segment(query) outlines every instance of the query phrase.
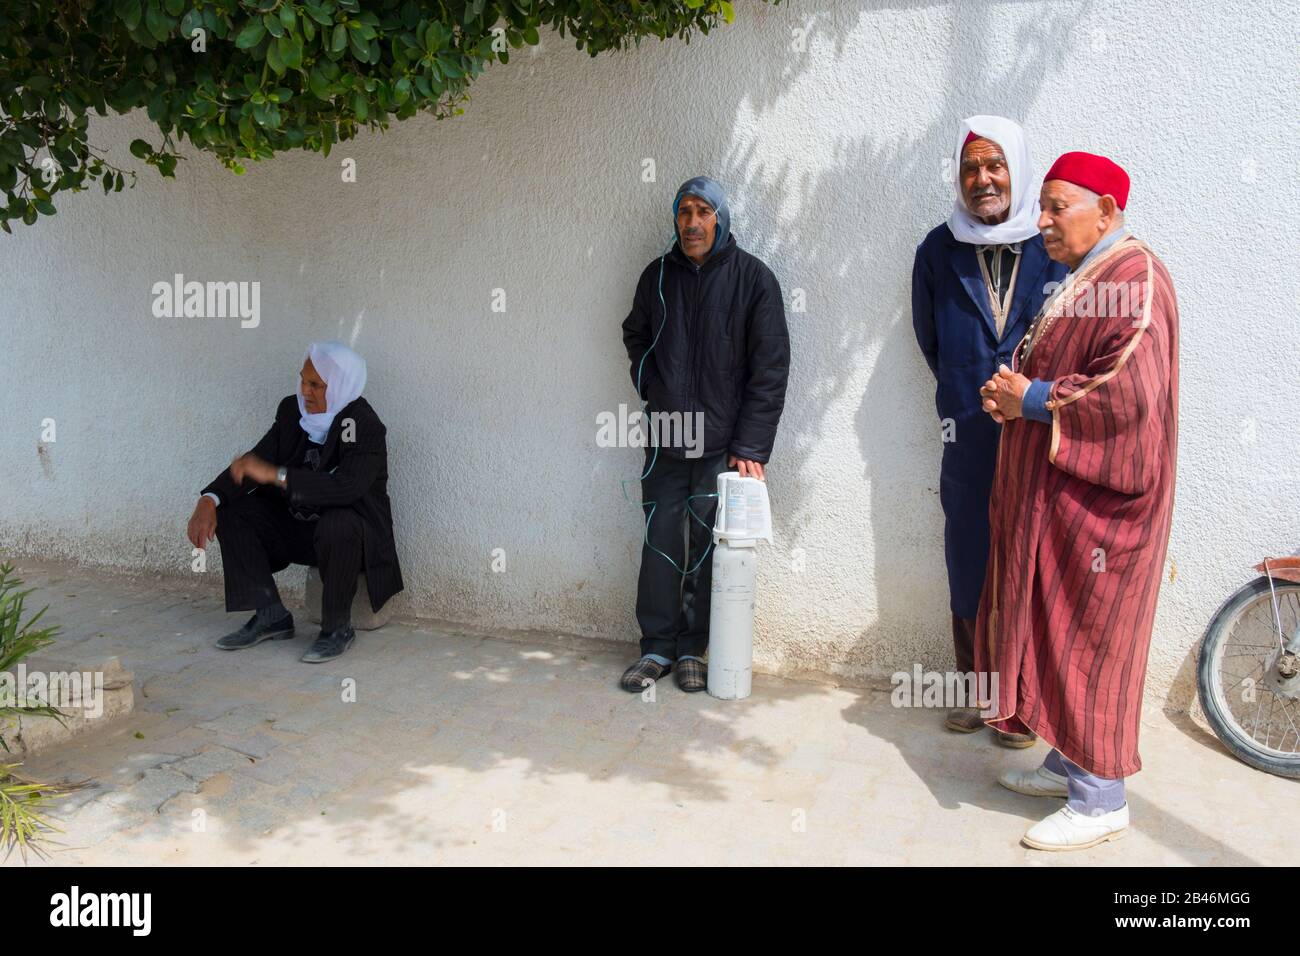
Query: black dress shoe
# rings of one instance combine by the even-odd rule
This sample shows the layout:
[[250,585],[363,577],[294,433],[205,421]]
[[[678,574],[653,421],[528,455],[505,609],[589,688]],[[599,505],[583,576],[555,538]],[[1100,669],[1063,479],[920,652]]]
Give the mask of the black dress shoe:
[[648,658],[642,658],[631,665],[623,674],[620,680],[619,686],[626,691],[633,693],[640,693],[648,686],[653,684],[671,670],[671,665],[662,665]]
[[281,620],[268,624],[259,623],[257,614],[254,614],[245,625],[238,630],[222,637],[215,643],[218,648],[228,650],[242,649],[254,646],[266,640],[283,640],[291,638],[294,633],[294,622],[291,614],[287,614]]
[[302,662],[317,663],[328,661],[342,656],[353,644],[356,636],[354,628],[350,623],[332,631],[327,632],[323,631],[301,658]]

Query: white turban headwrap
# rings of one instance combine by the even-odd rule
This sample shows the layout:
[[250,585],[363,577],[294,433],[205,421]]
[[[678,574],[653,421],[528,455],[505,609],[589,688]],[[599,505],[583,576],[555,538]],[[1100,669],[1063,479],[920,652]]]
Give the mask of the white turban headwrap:
[[[1017,243],[1038,235],[1039,201],[1033,189],[1032,161],[1023,130],[1017,123],[1002,117],[987,115],[976,115],[963,120],[958,133],[954,162],[955,205],[948,223],[955,238],[960,242],[984,245]],[[1011,188],[1011,197],[1007,220],[990,226],[972,215],[966,205],[962,194],[961,177],[962,154],[968,134],[973,132],[977,136],[992,141],[1000,147],[1007,161]]]
[[313,343],[308,347],[306,355],[326,385],[326,411],[308,414],[300,387],[297,392],[298,405],[301,413],[300,424],[314,443],[323,444],[334,418],[338,412],[360,396],[366,382],[366,365],[364,359],[349,347],[338,341]]

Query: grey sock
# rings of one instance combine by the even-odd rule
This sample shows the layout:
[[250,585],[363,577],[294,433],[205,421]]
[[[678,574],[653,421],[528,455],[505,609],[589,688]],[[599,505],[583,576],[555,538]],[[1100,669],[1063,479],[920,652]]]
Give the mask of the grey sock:
[[280,621],[289,613],[280,600],[272,604],[257,610],[256,614],[259,623],[266,625]]

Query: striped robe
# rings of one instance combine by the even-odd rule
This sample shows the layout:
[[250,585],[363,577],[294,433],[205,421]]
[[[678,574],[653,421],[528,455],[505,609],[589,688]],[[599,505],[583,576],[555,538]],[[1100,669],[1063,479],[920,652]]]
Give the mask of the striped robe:
[[[1048,406],[1052,423],[1014,418],[1003,427],[990,505],[991,552],[977,623],[976,667],[997,673],[997,715],[986,722],[1001,730],[1033,730],[1084,770],[1104,778],[1122,778],[1139,770],[1138,737],[1144,678],[1173,505],[1177,437],[1178,315],[1174,290],[1166,268],[1144,243],[1127,236],[1086,264],[1054,300],[1049,301],[1017,353],[1019,369],[1027,377],[1054,381]],[[1126,303],[1115,290],[1136,290]]]

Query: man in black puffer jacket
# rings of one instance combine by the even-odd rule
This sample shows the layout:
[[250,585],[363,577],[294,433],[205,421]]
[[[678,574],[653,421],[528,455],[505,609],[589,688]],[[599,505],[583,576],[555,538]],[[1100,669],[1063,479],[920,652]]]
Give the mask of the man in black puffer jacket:
[[[640,570],[636,611],[642,633],[641,658],[625,671],[619,686],[636,693],[675,667],[678,686],[692,692],[706,689],[706,672],[702,658],[708,643],[711,572],[709,549],[716,499],[716,475],[728,470],[763,479],[784,403],[790,356],[782,293],[776,278],[764,263],[739,247],[730,232],[729,212],[723,187],[708,177],[697,177],[680,186],[673,203],[677,240],[670,251],[642,271],[631,311],[622,326],[633,379],[649,415],[681,424],[678,442],[659,430],[657,447],[647,447],[641,482],[647,526]],[[689,548],[683,549],[683,522],[689,523]]]

